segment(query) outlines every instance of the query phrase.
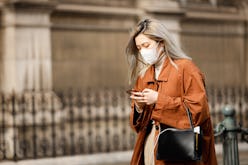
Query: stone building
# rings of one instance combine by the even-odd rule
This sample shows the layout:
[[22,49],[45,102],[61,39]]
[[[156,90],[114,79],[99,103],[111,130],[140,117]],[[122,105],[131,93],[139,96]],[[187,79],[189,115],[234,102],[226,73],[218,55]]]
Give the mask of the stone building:
[[[55,95],[52,91],[57,91],[71,89],[101,88],[108,87],[113,89],[128,85],[128,68],[125,53],[125,49],[131,28],[142,18],[151,17],[163,21],[172,33],[177,42],[199,67],[205,73],[207,86],[220,87],[227,86],[238,87],[248,87],[248,0],[0,0],[0,91],[8,93],[15,91],[19,93],[32,90],[37,91],[43,90],[47,91],[33,95],[28,92],[21,99],[17,97],[5,98],[1,97],[0,122],[0,161],[6,159],[25,159],[32,154],[39,157],[68,155],[74,152],[64,154],[62,148],[69,149],[61,146],[77,146],[75,153],[91,153],[91,149],[87,149],[82,143],[92,147],[93,152],[100,150],[114,150],[118,143],[118,136],[123,144],[128,144],[126,149],[131,148],[134,137],[128,123],[129,103],[123,91],[109,93],[104,90],[100,90],[91,95],[84,91],[79,97],[70,95],[62,97],[59,92]],[[239,113],[237,120],[247,127],[247,108],[246,100],[240,97],[239,92],[231,92],[227,95],[220,90],[215,90],[210,98],[211,112],[215,124],[220,120],[219,113],[226,100],[232,100]]]
[[130,30],[140,18],[151,17],[162,20],[173,34],[175,38],[185,51],[190,56],[206,75],[208,85],[221,86],[248,86],[248,80],[248,42],[247,38],[248,24],[248,0],[233,0],[0,0],[0,87],[2,91],[7,92],[15,91],[20,92],[33,89],[38,90],[58,90],[71,88],[82,89],[89,87],[93,88],[126,86],[128,82],[127,65],[124,49],[128,39]]

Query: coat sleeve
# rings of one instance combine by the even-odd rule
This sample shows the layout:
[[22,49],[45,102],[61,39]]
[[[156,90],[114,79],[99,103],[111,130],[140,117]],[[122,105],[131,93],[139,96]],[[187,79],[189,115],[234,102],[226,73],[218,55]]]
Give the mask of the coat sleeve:
[[200,125],[203,132],[203,138],[202,149],[203,147],[202,159],[205,165],[206,164],[217,165],[217,162],[215,154],[213,130],[210,117],[209,109],[205,87],[204,76],[198,71],[197,71],[190,73],[187,72],[184,74],[189,75],[187,79],[186,77],[184,89],[186,94],[182,97],[185,103],[189,108],[192,114],[194,125]]
[[141,124],[143,117],[144,112],[139,113],[139,112],[136,111],[136,105],[135,107],[133,100],[131,105],[130,120],[130,125],[133,130],[138,133],[140,129],[141,125]]
[[[140,114],[136,109],[138,107],[136,107],[134,102],[132,99],[131,104],[130,120],[130,125],[132,129],[136,132],[139,132],[142,122],[143,116],[144,116],[144,112],[143,110]],[[140,91],[141,89],[141,84],[142,84],[140,79],[138,78],[134,87],[135,90]]]
[[185,91],[183,96],[183,100],[186,105],[189,108],[193,118],[193,124],[196,125],[202,125],[206,120],[210,118],[207,96],[205,88],[205,82],[204,77],[201,72],[197,71],[190,73],[185,73],[190,75],[186,77],[189,77],[186,81],[184,88]]
[[199,70],[195,67],[194,69],[184,70],[182,74],[182,82],[179,84],[183,83],[183,95],[175,97],[168,96],[162,93],[159,93],[157,102],[152,114],[152,118],[159,121],[159,122],[175,128],[189,128],[189,121],[184,107],[183,102],[188,106],[192,115],[193,123],[195,126],[200,125],[210,117],[209,112],[203,76]]

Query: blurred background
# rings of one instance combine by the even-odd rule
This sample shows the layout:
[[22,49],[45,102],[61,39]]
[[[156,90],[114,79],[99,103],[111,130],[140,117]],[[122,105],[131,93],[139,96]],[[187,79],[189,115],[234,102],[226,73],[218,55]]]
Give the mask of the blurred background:
[[[199,67],[205,75],[211,113],[214,126],[223,119],[221,110],[227,103],[235,106],[237,122],[244,127],[248,127],[248,14],[248,0],[242,0],[0,0],[0,87],[1,91],[0,112],[0,164],[10,164],[16,162],[28,164],[28,160],[34,160],[29,164],[38,164],[44,160],[48,164],[128,164],[135,140],[135,135],[129,127],[128,120],[129,110],[129,99],[125,92],[129,88],[128,81],[128,68],[125,51],[130,32],[140,19],[147,17],[159,19],[165,23],[177,42]],[[240,154],[247,158],[248,145],[243,145],[244,136],[240,135],[239,142],[244,147]],[[216,137],[216,146],[221,145],[221,139]],[[241,159],[241,164],[247,164],[248,160]],[[218,157],[220,164],[222,158]],[[217,154],[221,155],[221,149]]]

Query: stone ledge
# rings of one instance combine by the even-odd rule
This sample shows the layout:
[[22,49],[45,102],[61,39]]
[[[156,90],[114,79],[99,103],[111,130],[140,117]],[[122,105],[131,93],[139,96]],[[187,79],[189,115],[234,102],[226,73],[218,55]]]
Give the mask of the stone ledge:
[[239,13],[220,13],[210,12],[194,11],[187,11],[185,15],[185,18],[188,19],[196,19],[203,20],[220,21],[245,21],[245,16]]
[[45,12],[51,12],[57,4],[57,2],[53,1],[41,0],[37,0],[33,1],[29,0],[16,0],[14,1],[8,1],[4,3],[3,4],[7,7],[13,7],[17,10],[29,10],[37,12],[37,10]]
[[57,6],[56,9],[57,12],[66,12],[77,13],[94,14],[114,15],[120,15],[129,16],[127,15],[133,16],[142,15],[143,13],[143,11],[141,10],[129,8],[117,7],[95,6],[87,5],[83,5],[65,4],[61,4]]

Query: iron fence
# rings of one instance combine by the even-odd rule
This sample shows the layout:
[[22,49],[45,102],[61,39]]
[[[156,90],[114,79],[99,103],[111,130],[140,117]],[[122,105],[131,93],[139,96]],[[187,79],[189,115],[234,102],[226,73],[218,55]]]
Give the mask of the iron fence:
[[[1,95],[0,106],[0,160],[10,160],[33,159],[45,157],[53,157],[71,155],[86,154],[106,152],[132,150],[135,140],[135,134],[131,129],[129,125],[130,100],[125,92],[125,88],[113,89],[106,88],[101,90],[96,90],[90,89],[82,91],[77,91],[69,90],[66,92],[55,92],[57,93],[43,91],[39,92],[28,91],[21,94]],[[237,121],[244,127],[248,127],[248,89],[234,88],[216,88],[212,87],[207,89],[213,125],[215,126],[218,122],[222,121],[221,109],[228,103],[234,106],[237,111]],[[242,135],[238,138],[242,142]],[[216,139],[216,142],[220,142],[220,139]]]

